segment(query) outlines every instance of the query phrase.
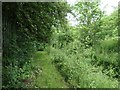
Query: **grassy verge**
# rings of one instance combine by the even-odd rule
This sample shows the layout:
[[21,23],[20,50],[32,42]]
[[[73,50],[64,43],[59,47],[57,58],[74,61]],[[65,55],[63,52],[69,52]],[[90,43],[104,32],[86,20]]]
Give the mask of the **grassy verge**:
[[67,88],[66,82],[65,82],[63,78],[57,70],[52,62],[49,55],[48,56],[47,52],[43,51],[40,51],[36,52],[33,58],[33,59],[32,63],[36,70],[34,70],[34,74],[36,75],[35,78],[34,82],[33,82],[36,87],[43,88]]

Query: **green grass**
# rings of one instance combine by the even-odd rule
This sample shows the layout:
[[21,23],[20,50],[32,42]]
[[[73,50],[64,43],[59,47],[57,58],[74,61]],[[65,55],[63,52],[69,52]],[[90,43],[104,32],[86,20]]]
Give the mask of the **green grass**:
[[[70,86],[70,87],[85,88],[116,88],[118,87],[118,83],[117,79],[107,76],[106,74],[102,72],[103,68],[102,66],[100,67],[101,66],[96,67],[92,65],[91,66],[91,61],[90,54],[91,54],[90,50],[84,49],[85,52],[81,52],[76,54],[71,54],[70,52],[73,52],[71,51],[70,50],[72,48],[67,49],[67,50],[64,48],[64,50],[57,49],[53,48],[51,48],[51,53],[54,61],[56,61],[55,64],[56,66],[57,64],[58,69],[61,73],[62,76],[66,78],[66,82],[68,82]],[[70,51],[67,55],[66,52],[68,50]],[[88,51],[90,52],[87,52]]]
[[49,54],[48,56],[47,52],[43,51],[40,51],[36,52],[33,58],[33,63],[32,61],[33,65],[33,66],[38,67],[36,68],[40,70],[40,71],[35,80],[34,81],[35,86],[39,87],[40,88],[60,88],[64,87],[62,88],[67,88],[67,85],[65,81],[64,80],[64,79],[57,70],[51,60]]
[[[67,53],[63,53],[63,50],[55,50],[54,48],[50,55],[47,52],[43,51],[39,51],[34,54],[33,61],[32,63],[35,68],[36,66],[35,70],[39,72],[37,72],[36,77],[33,82],[36,87],[41,88],[68,88],[72,86],[74,87],[87,88],[114,88],[118,87],[118,81],[114,78],[108,76],[101,72],[102,68],[98,67],[96,67],[92,66],[88,60],[88,57],[86,58],[80,54],[70,55],[70,57],[65,54]],[[62,67],[58,68],[55,67],[55,65],[58,65],[59,67],[59,64],[62,64]],[[60,60],[56,63],[51,63],[56,59]],[[65,79],[66,77],[66,81],[64,81]],[[52,51],[52,49],[50,50]],[[37,70],[36,69],[37,68]]]

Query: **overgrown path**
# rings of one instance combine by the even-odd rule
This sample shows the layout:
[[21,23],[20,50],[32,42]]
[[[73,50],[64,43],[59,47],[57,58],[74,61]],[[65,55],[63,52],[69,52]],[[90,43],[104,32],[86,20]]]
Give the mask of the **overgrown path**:
[[64,79],[60,74],[52,62],[49,55],[48,56],[47,52],[43,51],[40,51],[36,52],[33,58],[33,62],[32,63],[37,69],[37,71],[33,73],[36,73],[36,77],[34,81],[34,83],[37,87],[42,88],[60,88],[64,87],[62,88],[67,88],[67,84],[64,80]]

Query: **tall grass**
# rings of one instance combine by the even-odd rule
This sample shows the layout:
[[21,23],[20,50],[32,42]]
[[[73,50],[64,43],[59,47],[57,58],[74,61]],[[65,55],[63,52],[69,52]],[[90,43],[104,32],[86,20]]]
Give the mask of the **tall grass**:
[[[70,43],[66,46],[63,47],[65,48],[59,49],[60,48],[55,48],[51,46],[50,49],[51,53],[50,51],[51,58],[63,77],[64,77],[65,81],[69,83],[70,87],[74,87],[87,88],[116,88],[118,87],[118,83],[117,79],[113,78],[109,76],[105,73],[102,72],[103,68],[102,66],[95,67],[93,64],[91,64],[93,58],[95,53],[96,53],[92,48],[84,49],[84,47],[76,46],[79,45],[75,42],[72,42],[75,44]],[[102,56],[98,58],[100,58],[104,57],[105,58],[104,56]],[[110,57],[105,57],[108,59]],[[115,59],[115,56],[114,57]]]

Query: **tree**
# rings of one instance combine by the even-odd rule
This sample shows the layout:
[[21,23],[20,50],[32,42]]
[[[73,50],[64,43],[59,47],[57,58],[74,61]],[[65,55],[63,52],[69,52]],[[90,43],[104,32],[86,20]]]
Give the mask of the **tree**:
[[[9,71],[5,72],[7,73],[3,73],[3,85],[7,87],[7,86],[10,87],[19,86],[20,81],[16,78],[19,78],[21,74],[17,68],[15,67],[22,68],[26,64],[24,63],[29,63],[33,54],[37,49],[36,48],[39,42],[40,43],[50,43],[50,40],[52,32],[51,27],[54,26],[56,27],[65,25],[66,24],[66,20],[65,15],[66,17],[68,10],[69,12],[69,7],[66,2],[36,2],[32,3],[26,2],[14,2],[8,3],[4,2],[3,5],[2,12],[3,20],[3,65],[4,69]],[[11,70],[8,70],[9,69],[7,68],[12,68]],[[13,74],[16,73],[16,75]]]
[[99,2],[79,2],[75,5],[74,9],[76,13],[77,11],[79,18],[78,17],[79,23],[79,24],[78,28],[79,26],[80,36],[80,41],[84,43],[85,47],[88,47],[94,45],[97,41],[98,37],[97,33],[98,35],[98,31],[99,33],[101,29],[100,28],[101,22],[101,18],[103,14],[102,13],[102,12],[99,7]]

